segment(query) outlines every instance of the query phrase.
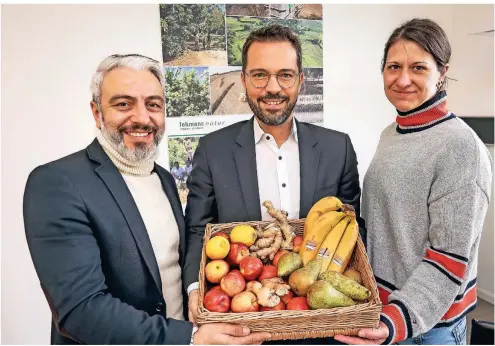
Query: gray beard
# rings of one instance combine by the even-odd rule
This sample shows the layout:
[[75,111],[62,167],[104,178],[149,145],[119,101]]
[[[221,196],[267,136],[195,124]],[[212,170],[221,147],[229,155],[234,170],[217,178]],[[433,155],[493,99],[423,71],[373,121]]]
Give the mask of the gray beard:
[[[248,103],[256,118],[266,125],[273,126],[277,126],[285,123],[292,113],[295,106],[295,103],[288,102],[286,107],[280,116],[276,116],[275,114],[268,112],[264,113],[258,105],[257,101],[254,101],[248,97],[247,98]],[[247,96],[247,91],[246,94]],[[297,103],[297,98],[296,101]]]
[[163,136],[163,131],[155,133],[153,144],[149,146],[145,144],[141,143],[137,143],[134,150],[129,149],[124,143],[123,134],[119,132],[108,131],[105,126],[103,120],[102,115],[100,111],[100,118],[101,130],[102,134],[105,138],[112,146],[118,153],[131,162],[138,164],[155,158],[158,154],[159,148],[159,144]]

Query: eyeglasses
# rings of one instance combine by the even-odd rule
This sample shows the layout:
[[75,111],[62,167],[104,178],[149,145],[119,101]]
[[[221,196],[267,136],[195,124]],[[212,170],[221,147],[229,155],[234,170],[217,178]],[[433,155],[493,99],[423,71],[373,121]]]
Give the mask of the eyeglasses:
[[256,72],[252,74],[245,72],[243,73],[248,76],[253,87],[259,89],[264,88],[267,86],[272,75],[275,77],[279,85],[282,89],[287,89],[291,88],[295,85],[297,78],[302,73],[288,72],[281,72],[276,74],[272,74],[265,72]]

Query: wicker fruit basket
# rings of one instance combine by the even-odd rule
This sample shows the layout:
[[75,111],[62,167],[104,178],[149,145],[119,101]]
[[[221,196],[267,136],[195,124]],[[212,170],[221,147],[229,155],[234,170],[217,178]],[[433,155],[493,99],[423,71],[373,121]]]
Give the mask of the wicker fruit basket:
[[[220,322],[238,324],[249,327],[251,331],[263,331],[272,333],[272,340],[295,339],[301,339],[323,337],[330,337],[336,335],[357,335],[359,330],[363,328],[374,328],[378,326],[381,309],[381,303],[379,299],[376,282],[362,241],[359,236],[354,252],[348,266],[360,272],[364,286],[371,290],[371,295],[367,302],[348,307],[312,310],[291,310],[256,312],[240,313],[227,313],[211,312],[204,308],[203,299],[208,289],[208,284],[205,278],[205,269],[207,258],[203,245],[202,258],[199,276],[199,312],[196,320],[199,325]],[[251,222],[220,224],[208,224],[205,231],[204,244],[217,232],[222,231],[229,234],[233,227],[239,224],[248,224],[252,226],[267,226],[270,221]],[[304,230],[304,219],[293,219],[288,222],[294,229],[296,233],[302,235]]]

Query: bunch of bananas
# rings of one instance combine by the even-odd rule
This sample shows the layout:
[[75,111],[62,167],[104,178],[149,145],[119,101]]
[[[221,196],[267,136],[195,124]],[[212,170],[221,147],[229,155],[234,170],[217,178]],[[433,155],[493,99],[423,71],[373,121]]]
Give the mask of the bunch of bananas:
[[351,257],[359,234],[359,230],[354,209],[351,205],[344,204],[336,197],[331,196],[322,198],[312,207],[305,220],[304,237],[299,253],[304,265],[319,255],[323,258],[320,274],[329,271],[344,272]]

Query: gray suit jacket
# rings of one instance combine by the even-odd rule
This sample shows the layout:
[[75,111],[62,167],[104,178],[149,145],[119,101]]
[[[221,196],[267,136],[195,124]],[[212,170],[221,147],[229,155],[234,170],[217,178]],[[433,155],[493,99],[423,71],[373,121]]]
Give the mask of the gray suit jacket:
[[[162,295],[160,273],[146,228],[132,196],[122,176],[95,139],[86,149],[37,168],[29,175],[24,196],[24,218],[26,237],[35,268],[53,316],[51,344],[81,343],[90,344],[189,344],[192,330],[191,322],[168,319],[166,315],[166,303]],[[185,226],[179,198],[173,177],[162,167],[155,165],[155,170],[160,178],[164,190],[169,200],[180,231],[179,264],[183,268],[185,255]],[[184,292],[184,312],[187,317],[187,296]]]
[[[198,281],[198,277],[204,231],[207,223],[223,223],[261,220],[260,197],[259,199],[253,124],[254,117],[249,120],[237,123],[202,137],[195,152],[192,171],[187,181],[189,192],[186,209],[186,222],[188,247],[186,257],[184,278],[186,287],[192,283]],[[321,198],[327,196],[337,196],[345,203],[353,205],[356,210],[356,215],[360,215],[360,189],[356,155],[348,135],[343,133],[306,123],[297,122],[297,127],[300,158],[300,218],[305,218],[312,206]],[[364,221],[359,219],[362,237],[365,232]]]

